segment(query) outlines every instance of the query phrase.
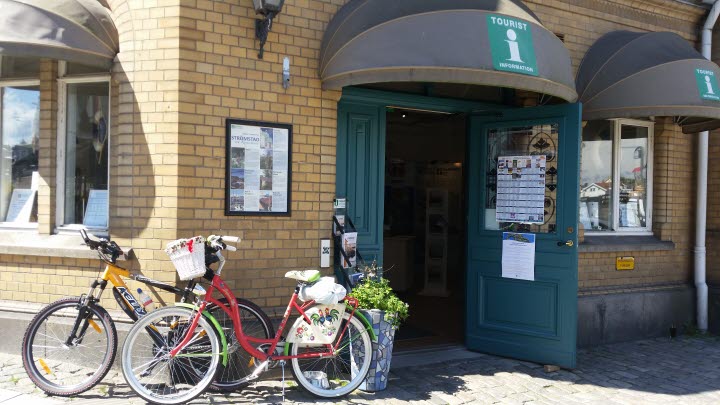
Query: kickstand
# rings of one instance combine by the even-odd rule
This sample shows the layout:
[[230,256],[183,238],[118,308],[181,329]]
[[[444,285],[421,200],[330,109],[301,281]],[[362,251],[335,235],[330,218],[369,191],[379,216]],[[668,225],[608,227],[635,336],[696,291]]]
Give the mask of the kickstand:
[[286,383],[285,382],[285,361],[283,360],[282,359],[279,363],[282,369],[282,403],[285,403],[285,387]]

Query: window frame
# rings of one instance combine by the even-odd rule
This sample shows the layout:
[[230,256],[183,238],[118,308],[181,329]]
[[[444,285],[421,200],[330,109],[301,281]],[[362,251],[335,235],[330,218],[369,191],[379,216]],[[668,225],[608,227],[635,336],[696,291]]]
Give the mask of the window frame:
[[622,130],[622,125],[647,128],[648,134],[646,187],[647,201],[645,209],[646,215],[646,227],[620,227],[619,223],[620,203],[619,205],[620,193],[620,187],[613,187],[612,200],[612,229],[603,231],[591,230],[586,230],[584,234],[590,236],[612,236],[625,235],[640,236],[653,235],[652,227],[653,209],[654,149],[654,128],[655,122],[651,120],[629,119],[611,119],[613,131],[612,138],[612,181],[613,185],[620,184],[620,149]]
[[[109,199],[107,213],[108,227],[88,227],[81,223],[65,224],[65,179],[67,128],[67,85],[72,84],[95,83],[106,83],[108,87],[108,115],[107,119],[108,135],[107,147],[108,157],[111,156],[112,116],[112,87],[110,74],[89,74],[74,76],[65,76],[66,64],[61,61],[59,65],[59,76],[57,80],[58,94],[57,136],[56,187],[56,198],[55,233],[76,235],[79,229],[85,229],[99,235],[106,235],[109,231],[109,222],[110,218]],[[108,192],[110,188],[110,174],[111,170],[110,163],[108,158]]]
[[[0,147],[2,144],[2,118],[3,114],[2,103],[2,93],[5,87],[26,87],[37,86],[39,91],[40,83],[39,78],[13,78],[9,79],[0,79]],[[0,223],[0,229],[5,230],[32,230],[38,228],[38,222],[20,223],[7,222],[3,219]],[[35,197],[36,201],[38,197],[37,192]],[[37,108],[41,108],[39,104]],[[2,165],[0,164],[0,170]]]

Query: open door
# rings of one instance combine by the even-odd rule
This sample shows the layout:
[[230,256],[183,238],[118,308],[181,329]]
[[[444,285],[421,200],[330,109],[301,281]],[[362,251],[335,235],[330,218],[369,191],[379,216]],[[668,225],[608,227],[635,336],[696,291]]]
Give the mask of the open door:
[[[576,363],[578,259],[577,238],[579,183],[579,148],[581,135],[580,104],[505,110],[501,118],[471,117],[468,150],[468,165],[467,306],[466,343],[469,349],[520,359],[572,368]],[[497,185],[497,165],[499,156],[525,156],[546,155],[544,209],[542,223],[529,224],[496,221]],[[502,242],[503,232],[519,232],[536,234],[534,281],[502,277]]]
[[338,108],[337,162],[337,187],[336,196],[348,198],[348,213],[358,232],[357,247],[368,264],[375,258],[380,266],[383,258],[383,228],[384,202],[385,110],[384,106],[356,103],[340,102]]

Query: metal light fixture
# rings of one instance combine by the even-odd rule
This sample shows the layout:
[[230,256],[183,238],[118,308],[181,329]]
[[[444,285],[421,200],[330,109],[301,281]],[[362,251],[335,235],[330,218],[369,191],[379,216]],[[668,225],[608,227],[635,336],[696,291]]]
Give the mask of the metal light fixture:
[[253,0],[253,3],[256,14],[264,16],[264,19],[256,19],[256,38],[260,40],[260,47],[258,57],[262,60],[264,52],[264,46],[267,40],[268,33],[270,32],[273,18],[281,12],[285,0]]

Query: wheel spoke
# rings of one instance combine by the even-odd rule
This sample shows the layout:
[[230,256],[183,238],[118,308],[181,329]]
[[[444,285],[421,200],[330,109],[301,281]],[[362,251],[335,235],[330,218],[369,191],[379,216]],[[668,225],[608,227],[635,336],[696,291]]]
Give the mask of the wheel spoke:
[[55,395],[72,395],[88,390],[103,378],[109,369],[114,357],[116,337],[112,321],[102,308],[89,306],[90,316],[86,319],[92,319],[101,331],[90,337],[75,340],[70,345],[66,344],[79,313],[77,306],[77,298],[60,300],[47,306],[31,321],[23,341],[23,364],[34,382],[45,392]]

